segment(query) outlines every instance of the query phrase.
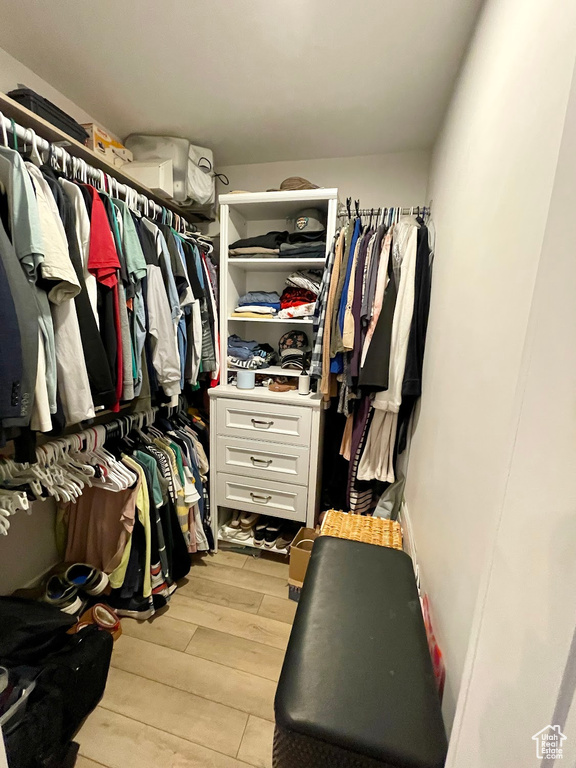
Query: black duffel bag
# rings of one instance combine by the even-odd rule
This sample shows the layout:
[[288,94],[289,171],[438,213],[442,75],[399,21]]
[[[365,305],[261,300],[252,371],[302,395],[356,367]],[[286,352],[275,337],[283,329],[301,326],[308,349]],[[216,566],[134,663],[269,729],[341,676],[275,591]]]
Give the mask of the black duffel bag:
[[[75,619],[52,607],[32,602],[0,599],[0,663],[17,674],[21,668],[28,678],[33,678],[34,686],[26,701],[2,727],[9,768],[58,768],[66,763],[71,741],[88,715],[96,707],[104,693],[113,645],[112,635],[94,625],[87,626],[77,634],[68,635],[66,631]],[[11,625],[4,622],[9,613],[15,619]]]

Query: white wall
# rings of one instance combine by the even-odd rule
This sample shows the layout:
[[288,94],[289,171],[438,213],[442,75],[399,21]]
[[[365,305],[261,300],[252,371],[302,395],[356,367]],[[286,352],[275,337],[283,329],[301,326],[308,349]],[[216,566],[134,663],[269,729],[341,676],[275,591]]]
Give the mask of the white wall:
[[35,91],[51,101],[80,123],[95,122],[91,116],[27,67],[9,54],[5,50],[0,48],[0,92],[5,93],[16,88],[21,84]]
[[20,512],[10,518],[11,526],[7,536],[0,536],[0,595],[9,595],[16,589],[32,584],[59,560],[55,542],[55,517],[56,505],[52,499],[33,503],[31,514]]
[[[418,549],[423,584],[431,598],[435,628],[448,670],[443,712],[450,728],[463,674],[476,601],[511,468],[512,453],[520,405],[519,381],[525,340],[558,157],[575,54],[575,4],[573,0],[488,0],[433,156],[430,187],[437,240],[421,409],[410,457],[406,493]],[[536,492],[541,478],[526,473],[523,481]],[[505,702],[499,701],[499,713],[503,717]],[[458,765],[473,765],[464,759]],[[508,608],[516,616],[516,605]]]
[[576,463],[576,356],[573,351],[576,334],[576,260],[574,254],[576,231],[576,83],[573,83],[556,179],[537,277],[520,375],[519,397],[521,404],[496,541],[492,549],[487,591],[483,594],[478,636],[473,645],[461,708],[454,729],[449,766],[504,768],[536,764],[535,744],[530,737],[548,725],[558,723],[568,740],[564,745],[566,753],[558,765],[576,765],[576,711],[565,725],[554,712],[560,683],[576,625],[576,487],[573,480]]
[[338,187],[340,191],[340,201],[345,202],[346,198],[359,199],[361,206],[367,208],[383,206],[416,206],[425,204],[430,156],[429,151],[414,151],[398,153],[352,157],[267,163],[219,167],[218,171],[227,175],[230,181],[229,188],[220,188],[221,192],[234,190],[255,191],[278,188],[283,180],[292,176],[301,176],[322,187]]

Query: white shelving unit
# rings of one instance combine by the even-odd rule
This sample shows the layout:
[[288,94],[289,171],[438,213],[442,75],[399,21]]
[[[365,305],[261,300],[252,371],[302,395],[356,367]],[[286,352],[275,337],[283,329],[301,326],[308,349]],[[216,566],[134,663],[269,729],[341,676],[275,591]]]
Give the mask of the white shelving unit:
[[[325,258],[237,258],[228,256],[229,245],[239,239],[287,229],[287,220],[306,207],[323,210],[327,222],[326,252],[330,247],[336,227],[338,200],[337,188],[287,192],[227,194],[220,196],[221,247],[220,256],[220,292],[221,384],[209,391],[211,402],[211,488],[213,533],[216,541],[220,529],[234,509],[259,513],[311,526],[315,524],[319,506],[320,470],[323,410],[321,397],[315,394],[303,396],[296,391],[276,393],[262,387],[240,391],[235,385],[236,369],[229,368],[227,362],[227,340],[230,333],[269,344],[277,350],[280,337],[291,329],[303,331],[312,345],[313,318],[250,318],[232,317],[239,297],[250,290],[276,291],[281,295],[288,274],[301,269],[324,269]],[[300,372],[274,366],[255,372],[260,374],[298,376]],[[249,540],[241,546],[252,546]]]

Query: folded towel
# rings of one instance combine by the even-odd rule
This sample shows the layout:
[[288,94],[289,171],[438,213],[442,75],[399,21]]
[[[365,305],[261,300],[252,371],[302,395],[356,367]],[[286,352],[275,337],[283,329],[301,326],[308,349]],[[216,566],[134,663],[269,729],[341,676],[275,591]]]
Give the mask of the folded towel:
[[279,248],[269,248],[254,246],[247,247],[233,248],[229,249],[229,255],[232,257],[277,257],[279,253]]
[[243,360],[228,355],[228,364],[236,368],[257,369],[263,369],[269,367],[269,365],[264,359],[260,357],[256,357],[249,360]]
[[278,312],[276,306],[268,305],[245,305],[236,307],[235,312],[237,313],[248,312],[266,315],[267,314],[274,315]]
[[290,307],[281,310],[276,316],[280,319],[288,319],[295,318],[313,316],[316,304],[315,302],[311,302],[311,303]]
[[260,345],[254,340],[248,341],[244,340],[236,334],[231,334],[228,338],[227,343],[228,347],[239,346],[243,347],[247,347],[251,349],[256,349]]
[[277,315],[267,314],[262,314],[254,312],[243,312],[245,311],[238,312],[234,311],[230,316],[232,318],[251,318],[272,319]]
[[273,292],[259,291],[250,291],[239,298],[237,302],[238,306],[249,305],[274,305],[280,303],[280,297],[278,293],[274,291]]

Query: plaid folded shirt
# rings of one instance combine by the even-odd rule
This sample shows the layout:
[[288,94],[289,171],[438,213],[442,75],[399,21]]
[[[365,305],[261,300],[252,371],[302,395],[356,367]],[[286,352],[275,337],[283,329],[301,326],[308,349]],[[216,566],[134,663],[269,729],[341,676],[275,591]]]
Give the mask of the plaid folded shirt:
[[339,230],[335,235],[333,239],[326,266],[324,271],[319,293],[316,302],[316,306],[313,318],[313,330],[315,335],[311,357],[310,372],[311,376],[321,377],[322,373],[322,357],[323,339],[326,315],[327,299],[335,257],[335,247],[339,234]]

